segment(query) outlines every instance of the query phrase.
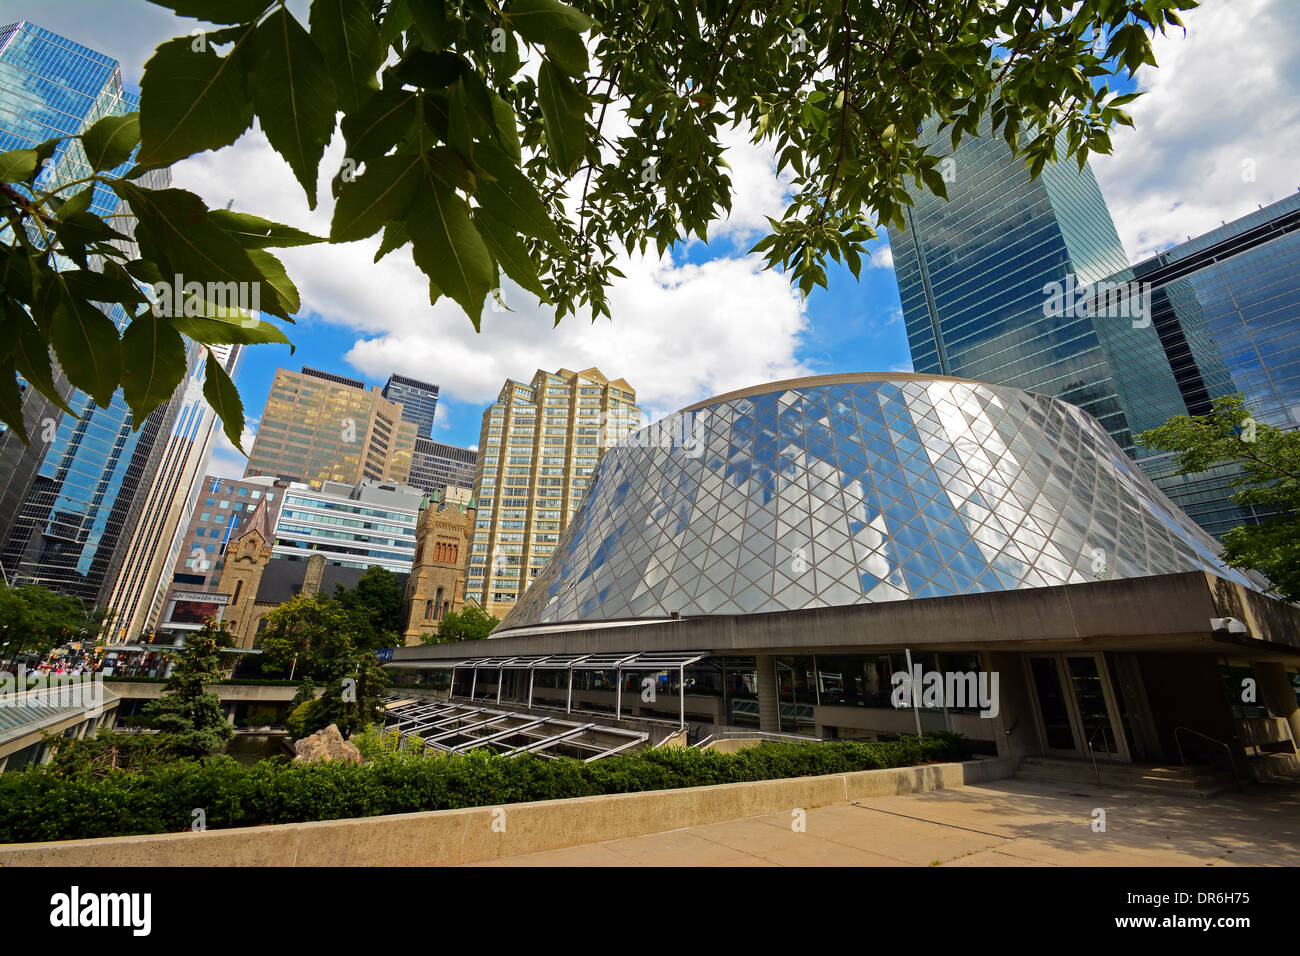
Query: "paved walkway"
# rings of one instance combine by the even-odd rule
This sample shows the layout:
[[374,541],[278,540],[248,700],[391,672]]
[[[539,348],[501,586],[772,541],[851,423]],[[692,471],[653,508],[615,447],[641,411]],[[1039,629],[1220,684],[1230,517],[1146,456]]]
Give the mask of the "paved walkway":
[[[1011,779],[981,786],[839,803],[805,811],[804,832],[795,831],[792,811],[532,854],[479,864],[494,866],[1050,866],[1167,866],[1300,865],[1300,787],[1258,786],[1246,792],[1204,799]],[[1094,809],[1105,809],[1106,832],[1093,832]]]

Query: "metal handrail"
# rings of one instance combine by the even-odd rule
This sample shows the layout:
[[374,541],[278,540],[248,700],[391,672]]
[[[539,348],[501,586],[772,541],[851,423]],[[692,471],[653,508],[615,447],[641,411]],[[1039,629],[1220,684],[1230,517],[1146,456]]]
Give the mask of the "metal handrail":
[[1187,766],[1179,735],[1182,732],[1187,732],[1200,737],[1216,745],[1224,748],[1228,755],[1234,781],[1240,781],[1244,779],[1238,772],[1235,756],[1230,746],[1224,742],[1211,737],[1204,733],[1184,726],[1176,727],[1174,732],[1176,747],[1178,751],[1181,766]]
[[[1088,741],[1088,750],[1099,785],[1102,781],[1100,771],[1095,758],[1095,750],[1094,743],[1098,732],[1109,733],[1109,727],[1105,724],[1100,724],[1093,732]],[[1108,747],[1107,754],[1108,756],[1108,765],[1113,763],[1113,739],[1108,741]]]

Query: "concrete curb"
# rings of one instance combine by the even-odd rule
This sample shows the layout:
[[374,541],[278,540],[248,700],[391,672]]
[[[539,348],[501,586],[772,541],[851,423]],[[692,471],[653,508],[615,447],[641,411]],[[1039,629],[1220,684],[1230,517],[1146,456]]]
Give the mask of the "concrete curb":
[[1017,763],[1014,757],[661,791],[596,796],[483,807],[188,833],[116,837],[86,840],[0,845],[0,866],[439,866],[478,862],[773,813],[865,798],[955,788],[1014,776]]

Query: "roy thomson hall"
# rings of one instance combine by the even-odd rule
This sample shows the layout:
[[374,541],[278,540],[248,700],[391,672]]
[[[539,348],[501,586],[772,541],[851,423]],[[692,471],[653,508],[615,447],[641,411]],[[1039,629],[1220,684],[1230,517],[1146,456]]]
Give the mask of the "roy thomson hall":
[[[518,747],[508,729],[529,717],[646,732],[685,725],[688,739],[767,732],[835,739],[864,739],[949,730],[966,735],[986,754],[1105,758],[1115,762],[1210,761],[1244,776],[1253,757],[1295,768],[1300,609],[1266,595],[1266,581],[1222,564],[1218,544],[1166,498],[1088,413],[1052,397],[950,377],[892,373],[822,376],[753,387],[701,402],[634,434],[604,453],[584,500],[549,563],[487,642],[396,648],[388,663],[395,684],[411,693],[400,727],[434,741],[481,719],[493,746]],[[894,674],[920,676],[912,698],[900,697]],[[422,690],[451,701],[418,703]]]

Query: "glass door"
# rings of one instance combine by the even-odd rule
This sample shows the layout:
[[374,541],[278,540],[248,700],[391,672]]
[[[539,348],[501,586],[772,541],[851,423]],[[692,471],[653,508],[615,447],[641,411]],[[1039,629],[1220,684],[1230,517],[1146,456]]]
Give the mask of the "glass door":
[[1037,705],[1037,714],[1045,749],[1049,752],[1071,755],[1078,755],[1080,749],[1067,688],[1061,677],[1059,655],[1033,655],[1028,658]]
[[1130,760],[1131,756],[1125,740],[1116,698],[1102,655],[1098,653],[1060,653],[1029,655],[1029,667],[1036,705],[1036,717],[1045,751],[1052,754],[1087,758],[1091,753],[1107,759]]

